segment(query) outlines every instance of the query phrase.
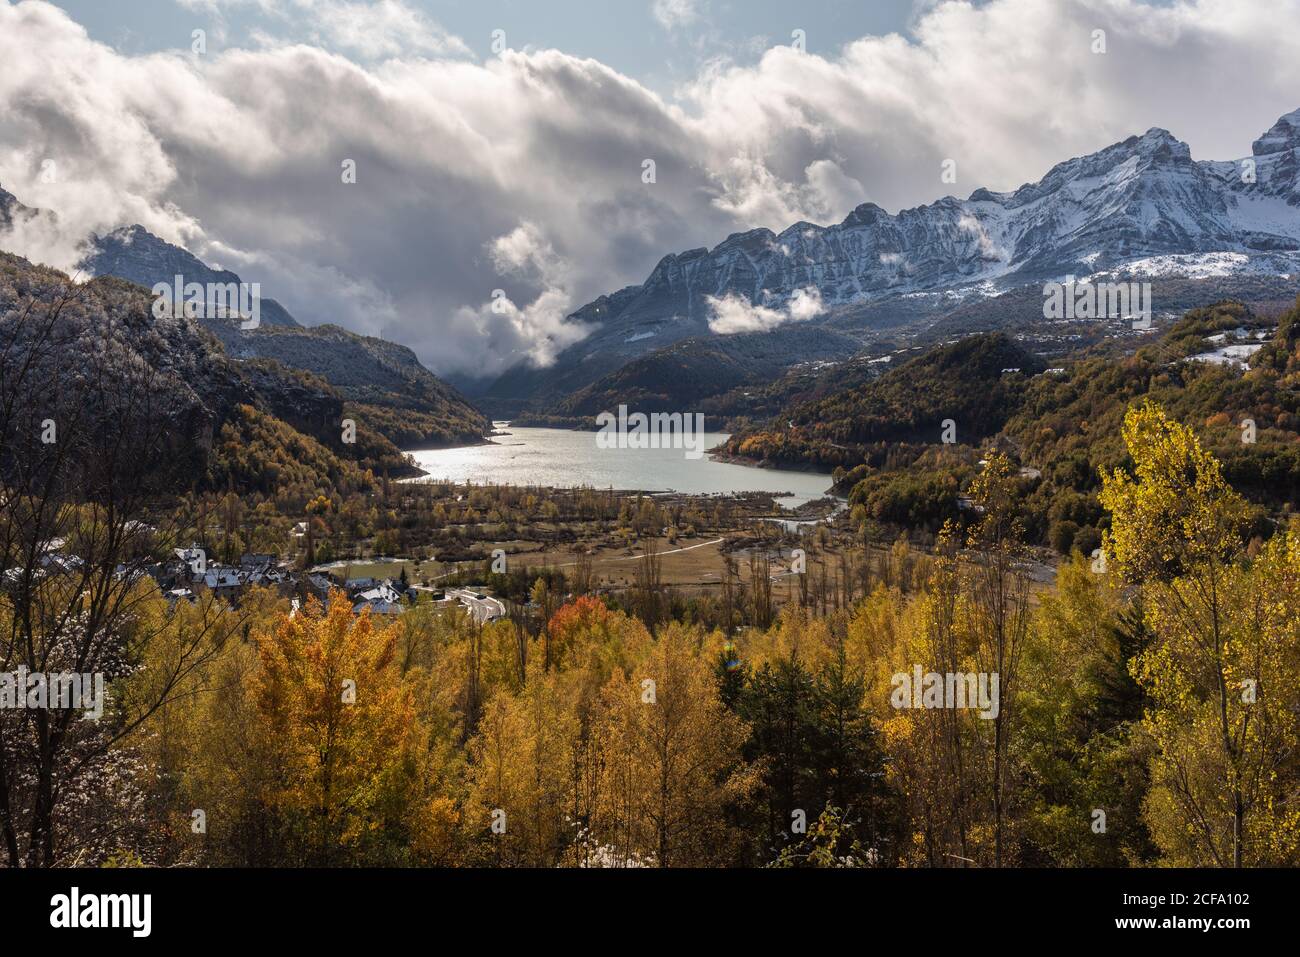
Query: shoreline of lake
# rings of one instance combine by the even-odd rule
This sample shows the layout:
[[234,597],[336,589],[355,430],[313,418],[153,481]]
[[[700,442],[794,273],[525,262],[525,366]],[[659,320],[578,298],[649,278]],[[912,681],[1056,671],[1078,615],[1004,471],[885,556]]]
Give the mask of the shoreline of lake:
[[768,493],[786,509],[832,495],[832,478],[829,472],[764,468],[754,463],[733,461],[710,453],[724,445],[729,433],[703,433],[702,456],[689,459],[684,449],[599,449],[592,431],[520,427],[496,421],[497,428],[486,443],[452,448],[407,450],[423,474],[402,481],[451,481],[460,483],[567,488],[585,487],[651,494],[723,495],[742,493]]

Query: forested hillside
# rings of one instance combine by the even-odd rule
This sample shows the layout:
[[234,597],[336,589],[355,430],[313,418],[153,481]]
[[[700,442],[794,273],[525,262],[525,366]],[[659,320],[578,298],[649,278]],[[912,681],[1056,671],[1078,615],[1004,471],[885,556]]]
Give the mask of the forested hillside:
[[245,332],[232,324],[207,324],[223,341],[230,356],[269,358],[288,368],[305,370],[327,381],[347,402],[351,415],[400,448],[431,447],[477,443],[490,431],[490,422],[455,390],[423,367],[409,348],[379,338],[362,336],[336,326],[266,326]]
[[[213,865],[418,865],[524,867],[1260,866],[1293,864],[1300,849],[1300,821],[1286,808],[1300,781],[1296,757],[1300,539],[1294,526],[1250,546],[1248,510],[1193,434],[1150,403],[1129,408],[1121,429],[1131,466],[1106,475],[1100,501],[1110,517],[1104,568],[1077,555],[1034,600],[1022,575],[1015,466],[995,454],[970,490],[981,512],[962,529],[948,525],[927,557],[902,549],[858,555],[841,604],[792,603],[774,618],[759,581],[731,592],[719,625],[651,610],[666,606],[648,577],[629,603],[590,594],[590,584],[552,570],[531,588],[537,614],[482,625],[420,604],[396,620],[352,611],[343,594],[293,610],[275,592],[254,590],[235,608],[210,597],[171,607],[147,579],[134,585],[132,617],[121,624],[134,667],[114,673],[117,703],[102,725],[78,727],[71,746],[97,755],[93,780],[96,814],[56,818],[46,863]],[[919,671],[1000,677],[996,694],[957,708],[926,704],[899,689]],[[26,824],[31,790],[20,780],[7,791],[20,809],[7,820]],[[112,744],[112,730],[138,720],[147,732]],[[338,693],[338,675],[354,683],[356,697]]]
[[[243,491],[266,490],[279,476],[294,476],[292,484],[306,483],[319,494],[340,482],[349,487],[366,485],[378,474],[418,474],[385,432],[407,429],[451,435],[476,428],[478,422],[431,420],[426,424],[393,423],[387,408],[346,402],[338,390],[317,375],[266,358],[234,359],[202,324],[188,318],[160,319],[152,314],[149,290],[109,275],[77,286],[61,273],[0,252],[0,320],[13,338],[6,363],[37,355],[43,366],[40,384],[48,389],[70,377],[87,376],[97,362],[124,373],[138,369],[151,375],[159,413],[168,417],[162,450],[170,466],[184,465],[184,488]],[[29,338],[36,327],[44,329],[42,342],[58,342],[59,348],[35,354]],[[252,428],[262,437],[255,442],[233,440]]]
[[[733,435],[726,447],[729,454],[790,467],[811,464],[836,468],[839,487],[850,496],[857,519],[933,532],[960,511],[960,497],[979,470],[979,460],[990,447],[1004,450],[1021,469],[1029,538],[1067,553],[1075,543],[1095,548],[1105,522],[1098,498],[1101,471],[1127,462],[1119,429],[1130,403],[1149,397],[1195,428],[1202,441],[1219,456],[1228,479],[1257,507],[1257,522],[1288,514],[1300,496],[1300,393],[1297,389],[1297,319],[1300,307],[1291,308],[1276,321],[1263,319],[1238,302],[1191,310],[1155,342],[1126,356],[1108,342],[1061,361],[1049,371],[1003,335],[978,336],[935,349],[874,380],[780,412],[769,425]],[[1249,359],[1249,367],[1204,359],[1210,351],[1236,341],[1263,345]],[[951,443],[944,443],[944,420],[952,420]]]
[[[349,404],[351,418],[366,420],[369,428],[400,448],[479,443],[491,427],[487,419],[454,389],[427,370],[408,347],[379,338],[362,336],[332,324],[303,326],[273,298],[260,297],[259,327],[247,329],[224,318],[201,317],[199,321],[225,345],[227,354],[240,360],[269,359],[285,368],[309,373],[331,385]],[[163,240],[137,224],[96,238],[81,268],[93,276],[117,276],[150,289],[158,282],[172,284],[177,276],[198,283],[239,283],[241,277],[229,270],[215,270],[183,248]]]
[[[595,416],[625,404],[633,412],[679,412],[687,410],[704,412],[709,428],[716,428],[737,417],[760,418],[774,410],[768,392],[774,381],[792,383],[805,378],[827,363],[837,363],[858,351],[859,343],[852,337],[815,328],[775,330],[765,334],[741,334],[723,337],[699,337],[683,340],[635,359],[558,402],[540,402],[511,418],[512,424],[594,429]],[[791,360],[796,354],[803,358],[799,363]]]
[[940,442],[945,420],[953,419],[957,442],[972,443],[997,432],[1017,405],[1032,376],[1043,369],[1042,361],[1028,354],[1003,334],[974,337],[935,348],[867,382],[853,382],[817,399],[800,403],[778,413],[769,425],[733,435],[725,448],[729,454],[785,465],[851,466],[863,460],[865,447],[890,442]]

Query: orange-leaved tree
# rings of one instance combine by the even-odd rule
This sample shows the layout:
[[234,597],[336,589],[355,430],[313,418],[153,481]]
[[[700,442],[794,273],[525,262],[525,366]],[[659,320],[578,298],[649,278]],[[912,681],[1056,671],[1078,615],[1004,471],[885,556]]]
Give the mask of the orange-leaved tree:
[[411,692],[393,661],[398,630],[390,625],[378,625],[367,612],[355,617],[345,594],[335,591],[326,610],[313,600],[299,613],[280,616],[270,632],[259,636],[260,671],[254,695],[267,733],[272,737],[279,772],[267,800],[282,813],[285,825],[305,862],[323,866],[338,862],[397,863],[414,842],[413,837],[441,805],[424,793],[419,748],[420,735]]

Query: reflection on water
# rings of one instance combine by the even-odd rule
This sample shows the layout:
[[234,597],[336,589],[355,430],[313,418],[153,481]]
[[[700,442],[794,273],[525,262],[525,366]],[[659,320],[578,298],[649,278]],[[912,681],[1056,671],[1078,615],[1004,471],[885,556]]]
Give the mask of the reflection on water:
[[[831,486],[830,474],[762,469],[704,458],[688,459],[683,449],[599,449],[595,432],[532,428],[505,428],[506,434],[495,435],[490,444],[462,448],[415,451],[411,453],[428,478],[483,484],[533,485],[555,487],[591,486],[599,489],[666,491],[700,494],[758,491],[789,494],[778,500],[788,508],[825,495]],[[717,447],[728,439],[727,433],[705,433],[705,448]]]

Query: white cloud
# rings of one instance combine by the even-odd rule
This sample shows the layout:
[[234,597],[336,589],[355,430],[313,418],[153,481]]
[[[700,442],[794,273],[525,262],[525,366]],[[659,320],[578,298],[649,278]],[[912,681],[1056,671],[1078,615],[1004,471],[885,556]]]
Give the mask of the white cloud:
[[[353,53],[368,60],[406,55],[461,56],[471,53],[463,40],[450,34],[421,11],[403,0],[177,0],[179,5],[216,16],[224,29],[224,11],[236,7],[251,7],[263,14],[278,18],[286,25],[307,25],[301,38],[339,51]],[[271,33],[259,33],[261,46],[281,45]]]
[[485,329],[490,322],[489,315],[503,316],[524,348],[515,350],[514,355],[522,354],[536,366],[550,365],[560,351],[585,337],[589,330],[584,324],[566,320],[575,306],[569,287],[572,271],[570,264],[559,256],[534,223],[525,222],[487,245],[496,268],[501,275],[521,278],[540,286],[541,290],[529,304],[519,307],[507,297],[498,297],[476,310],[463,310],[460,316],[470,318],[474,326]]
[[775,309],[765,306],[751,303],[747,297],[739,294],[729,293],[721,297],[707,296],[706,300],[712,313],[709,323],[710,331],[722,335],[769,331],[789,321],[806,321],[823,314],[825,310],[820,293],[814,286],[796,290],[782,309]]
[[692,24],[698,20],[700,16],[701,0],[654,0],[652,7],[652,13],[656,20],[668,31]]
[[866,198],[862,184],[847,174],[832,159],[818,159],[808,164],[797,178],[784,179],[769,168],[768,159],[757,154],[745,154],[732,157],[721,166],[715,176],[721,191],[714,201],[714,206],[739,222],[758,224],[773,224],[777,230],[800,219],[825,223],[839,218]]
[[[1001,191],[1040,177],[1056,162],[1160,125],[1189,141],[1197,158],[1238,158],[1278,116],[1300,105],[1300,32],[1276,27],[1300,19],[1300,0],[1264,5],[1192,0],[1154,7],[1128,0],[992,0],[986,4],[946,3],[918,13],[913,35],[862,38],[824,56],[776,46],[750,67],[714,62],[670,102],[599,62],[551,50],[513,52],[479,63],[409,3],[358,4],[337,0],[252,0],[273,16],[309,9],[322,50],[286,41],[240,50],[236,36],[210,54],[125,55],[93,41],[60,10],[44,2],[0,2],[0,182],[23,202],[57,211],[59,230],[5,237],[0,245],[67,268],[87,234],[134,222],[239,271],[307,323],[331,321],[405,342],[436,371],[492,375],[520,357],[543,363],[586,330],[565,317],[576,307],[646,277],[663,254],[716,243],[735,230],[837,220],[866,199],[892,210],[985,186]],[[788,321],[793,309],[726,305],[723,326]],[[1108,54],[1089,53],[1092,29],[1107,29]],[[941,183],[940,163],[958,160],[958,186]],[[357,161],[357,184],[340,183],[340,162]],[[656,160],[657,183],[641,183],[642,160]],[[511,306],[501,313],[486,307],[499,287]],[[48,183],[39,175],[43,159],[55,160],[58,176]],[[218,10],[238,0],[189,0]]]
[[729,293],[721,297],[706,297],[712,316],[709,321],[709,327],[712,332],[722,335],[750,332],[760,332],[772,329],[783,323],[787,317],[782,311],[752,304],[744,295]]
[[820,290],[812,286],[795,290],[787,305],[787,311],[791,321],[805,321],[818,317],[826,311],[822,300]]
[[430,55],[469,55],[469,49],[461,39],[450,35],[425,15],[400,0],[378,0],[372,3],[347,2],[342,0],[297,0],[299,5],[307,7],[306,13],[319,18],[321,35],[340,49],[354,51],[364,57],[374,58],[397,56],[407,53]]
[[512,231],[492,241],[489,248],[494,262],[498,270],[505,274],[539,278],[549,285],[560,283],[569,271],[568,265],[555,251],[536,224],[524,221]]
[[982,223],[972,215],[964,214],[959,219],[957,224],[959,229],[974,236],[979,246],[982,258],[986,260],[999,261],[1009,261],[1011,257],[1009,252],[994,241],[989,235]]

